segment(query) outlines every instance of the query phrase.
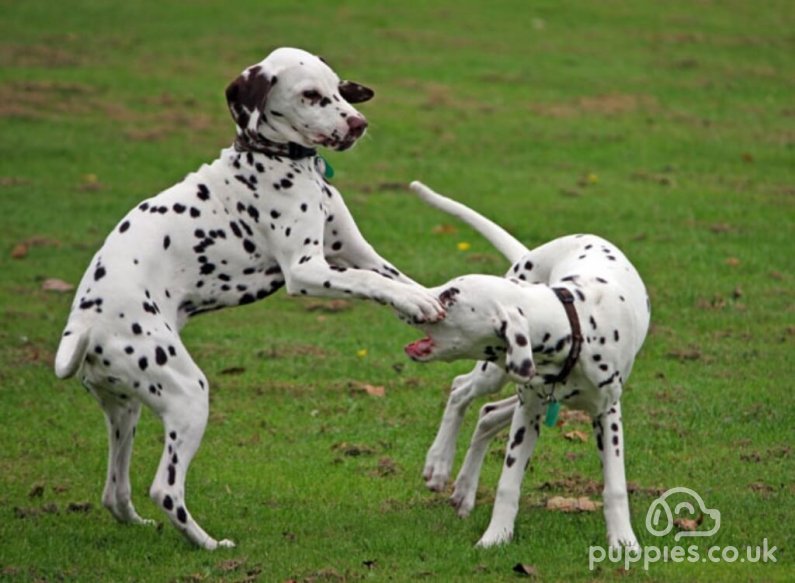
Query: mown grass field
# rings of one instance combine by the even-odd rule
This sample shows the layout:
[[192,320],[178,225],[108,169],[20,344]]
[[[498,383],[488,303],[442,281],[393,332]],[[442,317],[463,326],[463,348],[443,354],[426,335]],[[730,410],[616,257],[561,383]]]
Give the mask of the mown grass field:
[[[795,401],[792,397],[795,300],[792,250],[795,243],[795,20],[790,2],[697,1],[643,2],[402,2],[126,2],[32,0],[0,3],[0,443],[0,581],[502,581],[522,577],[511,570],[518,563],[532,565],[543,581],[792,581],[795,510]],[[658,493],[673,486],[690,486],[723,515],[720,531],[713,537],[692,540],[704,554],[710,546],[777,545],[776,564],[658,562],[647,570],[605,562],[589,571],[588,547],[605,544],[602,513],[565,514],[544,509],[551,495],[599,497],[600,470],[592,436],[582,444],[563,435],[589,425],[575,422],[544,431],[525,484],[514,543],[488,552],[472,548],[488,522],[503,444],[486,460],[477,508],[468,520],[457,519],[443,495],[427,492],[419,475],[453,376],[469,369],[469,363],[419,366],[404,358],[401,346],[418,336],[381,306],[364,302],[330,303],[277,296],[260,303],[197,318],[182,335],[212,384],[211,421],[187,482],[192,512],[212,535],[237,540],[238,548],[210,553],[193,550],[170,525],[153,529],[118,526],[100,505],[107,441],[101,411],[76,381],[57,382],[50,364],[73,297],[41,288],[48,277],[75,284],[104,237],[131,206],[174,183],[231,144],[233,127],[222,95],[237,72],[283,44],[319,53],[343,75],[374,87],[377,99],[360,107],[371,123],[368,135],[353,152],[327,155],[360,229],[381,253],[419,281],[433,286],[463,272],[502,273],[507,265],[480,237],[414,199],[403,186],[417,178],[494,218],[531,246],[569,232],[595,232],[619,244],[643,274],[651,293],[654,325],[623,398],[633,525],[643,545],[675,546],[673,533],[660,539],[645,531],[645,514]],[[138,428],[133,468],[134,497],[143,516],[165,519],[146,496],[163,445],[159,422],[146,411]],[[461,437],[460,459],[475,410]],[[367,386],[383,388],[383,396],[368,394]]]

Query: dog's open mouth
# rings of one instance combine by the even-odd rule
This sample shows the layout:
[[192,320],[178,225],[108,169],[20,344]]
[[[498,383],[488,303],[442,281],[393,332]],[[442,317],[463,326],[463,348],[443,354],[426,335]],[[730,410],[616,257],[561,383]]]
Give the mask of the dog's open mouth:
[[404,349],[405,353],[413,360],[427,360],[432,355],[434,348],[434,341],[429,337],[425,337],[406,345]]

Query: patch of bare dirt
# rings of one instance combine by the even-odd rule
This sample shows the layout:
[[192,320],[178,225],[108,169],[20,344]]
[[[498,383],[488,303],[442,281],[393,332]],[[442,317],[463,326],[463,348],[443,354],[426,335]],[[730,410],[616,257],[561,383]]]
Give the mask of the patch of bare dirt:
[[325,358],[328,354],[324,349],[318,346],[309,344],[287,344],[283,345],[273,345],[268,348],[258,351],[257,356],[264,359],[277,359],[298,357],[305,356],[311,356],[319,358]]
[[199,110],[198,105],[193,98],[185,98],[164,94],[145,100],[142,105],[148,110],[139,110],[110,98],[103,89],[86,84],[49,81],[14,81],[0,85],[0,118],[16,118],[42,120],[53,120],[69,116],[77,117],[103,115],[107,119],[120,124],[122,134],[128,139],[138,141],[157,141],[162,140],[177,132],[184,131],[199,133],[214,130],[227,121],[224,115],[211,116]]
[[547,117],[566,118],[592,115],[605,116],[614,116],[643,111],[653,111],[659,108],[658,102],[653,96],[647,95],[619,94],[609,94],[598,96],[583,96],[571,101],[556,103],[533,103],[528,106],[530,110],[539,115]]
[[68,43],[58,42],[55,46],[46,44],[32,44],[0,43],[0,59],[6,66],[22,68],[45,68],[49,69],[78,66],[85,61],[76,51],[67,48]]

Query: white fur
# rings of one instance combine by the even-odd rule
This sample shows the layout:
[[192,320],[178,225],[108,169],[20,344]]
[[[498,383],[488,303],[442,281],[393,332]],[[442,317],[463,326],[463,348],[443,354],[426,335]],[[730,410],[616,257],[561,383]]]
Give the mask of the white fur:
[[295,49],[279,49],[258,65],[248,69],[232,83],[226,93],[239,135],[258,147],[283,148],[288,156],[249,148],[223,150],[218,159],[131,210],[105,240],[80,283],[55,361],[55,373],[62,378],[77,374],[105,412],[109,438],[109,464],[102,502],[120,522],[148,523],[137,514],[131,500],[129,469],[135,428],[143,402],[163,420],[166,445],[149,495],[191,542],[205,549],[234,545],[230,540],[218,540],[205,532],[186,509],[184,484],[188,467],[201,442],[208,416],[209,390],[207,379],[180,340],[180,329],[192,315],[260,300],[285,285],[290,295],[369,298],[393,306],[407,317],[417,320],[439,318],[444,312],[432,294],[403,275],[377,254],[360,233],[339,192],[323,178],[323,161],[307,152],[291,153],[290,142],[305,148],[319,144],[342,150],[350,148],[367,127],[364,119],[340,94],[355,89],[361,102],[373,92],[342,81],[314,55]]
[[[423,474],[429,488],[441,491],[450,475],[457,436],[466,408],[477,396],[498,391],[509,379],[517,383],[517,396],[484,406],[451,499],[461,516],[467,516],[474,505],[479,473],[490,440],[510,422],[510,437],[491,522],[477,545],[487,547],[508,541],[512,537],[521,481],[531,456],[550,397],[591,414],[604,472],[604,509],[610,546],[638,546],[630,524],[624,467],[624,449],[619,397],[648,330],[650,313],[647,292],[635,268],[614,244],[593,235],[564,236],[532,250],[522,249],[521,243],[488,219],[416,182],[411,187],[435,207],[451,212],[477,229],[514,263],[504,278],[472,275],[460,277],[433,289],[448,310],[445,320],[420,326],[429,336],[406,347],[407,354],[416,361],[481,359],[469,374],[456,377],[436,438],[428,453]],[[559,373],[571,347],[571,328],[566,312],[552,287],[565,287],[575,295],[575,307],[585,340],[577,363],[564,382],[549,384],[548,380]]]

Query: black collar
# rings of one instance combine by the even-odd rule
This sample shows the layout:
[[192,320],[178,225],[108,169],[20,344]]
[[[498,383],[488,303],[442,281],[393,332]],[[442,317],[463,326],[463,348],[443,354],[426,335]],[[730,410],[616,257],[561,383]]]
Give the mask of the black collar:
[[281,156],[292,160],[296,160],[317,156],[317,151],[312,148],[308,148],[294,142],[284,143],[273,142],[260,136],[252,137],[247,133],[242,135],[238,134],[234,144],[235,150],[242,152],[258,152],[273,156]]
[[561,287],[552,287],[553,291],[562,303],[570,324],[572,335],[572,344],[568,355],[558,375],[549,375],[545,376],[545,384],[554,384],[563,382],[571,372],[579,357],[583,342],[583,338],[579,321],[574,304],[574,297],[569,289]]

